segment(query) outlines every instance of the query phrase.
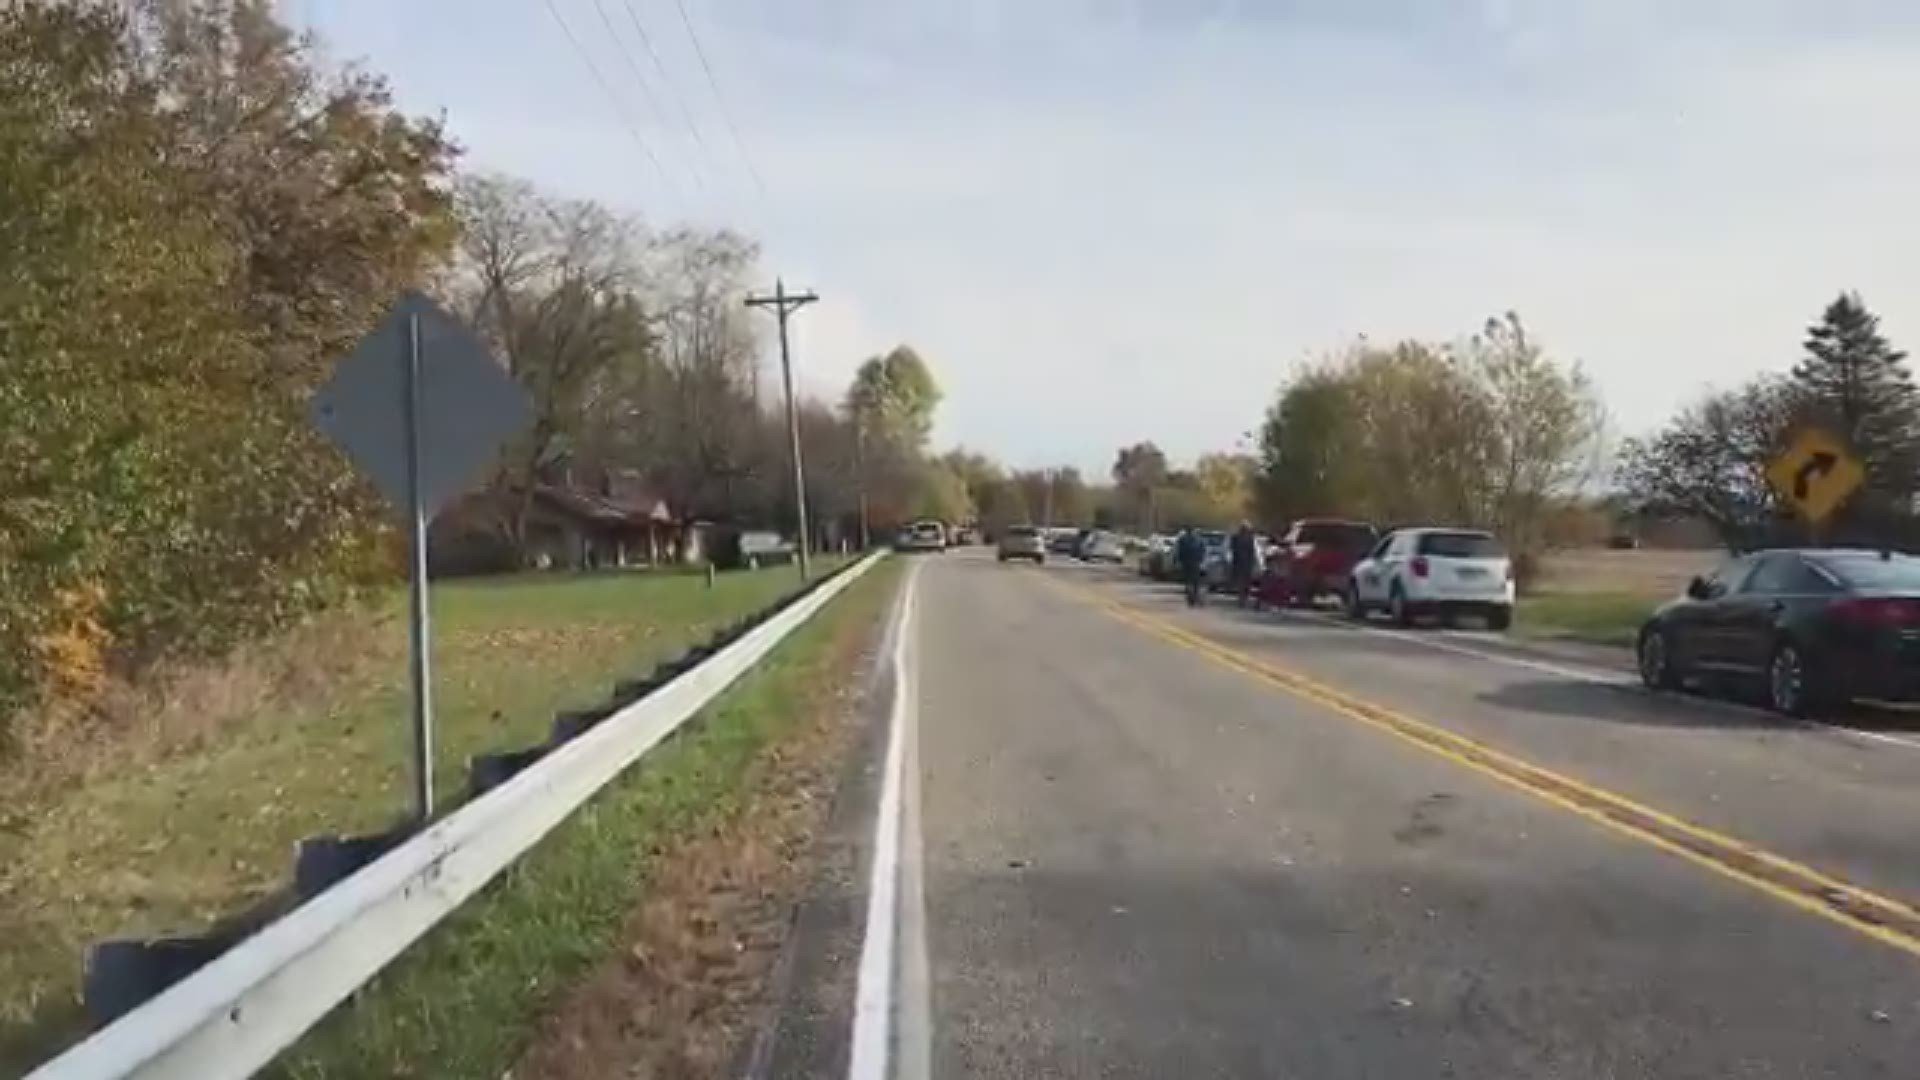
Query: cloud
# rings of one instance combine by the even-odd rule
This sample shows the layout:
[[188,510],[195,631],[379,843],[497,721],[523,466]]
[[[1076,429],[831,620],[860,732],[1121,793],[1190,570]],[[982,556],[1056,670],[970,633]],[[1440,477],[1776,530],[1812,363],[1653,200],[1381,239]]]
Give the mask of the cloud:
[[[454,17],[448,0],[402,17],[370,4],[322,25],[383,70],[407,70],[402,99],[419,108],[443,109],[474,157],[573,192],[748,227],[766,240],[768,270],[819,288],[823,302],[800,315],[802,386],[827,397],[861,358],[906,339],[931,360],[947,392],[936,435],[1029,463],[1056,461],[1103,473],[1116,445],[1152,437],[1182,457],[1230,445],[1253,425],[1292,362],[1354,336],[1450,338],[1514,308],[1552,349],[1587,363],[1625,429],[1651,426],[1699,389],[1791,363],[1805,322],[1840,288],[1860,288],[1899,342],[1920,335],[1920,220],[1907,209],[1920,175],[1920,141],[1906,115],[1920,94],[1920,7],[1888,0],[1810,6],[1786,0],[1531,0],[1352,2],[917,3],[871,0],[693,6],[747,151],[768,183],[762,199],[736,158],[727,129],[669,3],[635,0],[707,137],[705,158],[683,132],[639,126],[679,168],[699,167],[709,181],[670,196],[653,177],[562,38],[521,4],[460,5],[461,41],[421,37],[394,19]],[[596,18],[586,0],[560,0],[564,15],[584,29]],[[589,41],[610,77],[624,68],[610,41]]]

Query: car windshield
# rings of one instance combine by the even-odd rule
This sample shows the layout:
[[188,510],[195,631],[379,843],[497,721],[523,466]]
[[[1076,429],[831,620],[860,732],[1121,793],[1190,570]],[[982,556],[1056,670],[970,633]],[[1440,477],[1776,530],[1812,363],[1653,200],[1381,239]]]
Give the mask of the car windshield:
[[1008,531],[1008,536],[1016,538],[1034,538],[1037,534],[1037,530],[1031,526],[1013,526]]
[[1475,532],[1430,532],[1421,535],[1417,548],[1420,554],[1452,558],[1500,558],[1505,556],[1505,550],[1497,539],[1488,534]]
[[1920,592],[1920,558],[1903,554],[1891,554],[1884,557],[1879,552],[1862,552],[1823,555],[1812,560],[1856,591],[1875,592]]
[[1303,524],[1298,532],[1296,543],[1330,547],[1345,551],[1361,552],[1369,549],[1376,540],[1375,530],[1370,526],[1359,523],[1324,522]]

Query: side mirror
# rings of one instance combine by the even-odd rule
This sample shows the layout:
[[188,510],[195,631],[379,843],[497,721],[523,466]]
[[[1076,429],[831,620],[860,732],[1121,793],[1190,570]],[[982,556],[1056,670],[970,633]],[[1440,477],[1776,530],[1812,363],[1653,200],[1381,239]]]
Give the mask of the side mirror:
[[1689,582],[1686,589],[1686,597],[1695,600],[1706,600],[1712,598],[1712,590],[1708,583],[1703,577],[1695,576]]

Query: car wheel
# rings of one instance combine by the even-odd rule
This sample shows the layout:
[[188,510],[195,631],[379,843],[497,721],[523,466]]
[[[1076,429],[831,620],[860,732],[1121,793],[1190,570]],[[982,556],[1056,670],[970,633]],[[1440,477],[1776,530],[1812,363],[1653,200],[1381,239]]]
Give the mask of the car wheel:
[[1357,583],[1350,583],[1345,599],[1346,612],[1350,619],[1364,621],[1367,615],[1367,608],[1361,596]]
[[1502,607],[1494,608],[1486,618],[1488,629],[1497,632],[1505,632],[1510,628],[1513,614],[1511,607]]
[[1637,651],[1637,665],[1642,682],[1647,688],[1655,690],[1675,690],[1680,685],[1680,677],[1673,664],[1670,644],[1666,632],[1656,628],[1645,631],[1641,636]]
[[1401,585],[1397,582],[1391,587],[1388,605],[1389,615],[1394,623],[1401,627],[1410,627],[1413,623],[1413,612]]
[[1787,716],[1805,718],[1818,714],[1826,702],[1812,667],[1800,649],[1791,642],[1782,642],[1776,646],[1768,667],[1768,703],[1773,710]]

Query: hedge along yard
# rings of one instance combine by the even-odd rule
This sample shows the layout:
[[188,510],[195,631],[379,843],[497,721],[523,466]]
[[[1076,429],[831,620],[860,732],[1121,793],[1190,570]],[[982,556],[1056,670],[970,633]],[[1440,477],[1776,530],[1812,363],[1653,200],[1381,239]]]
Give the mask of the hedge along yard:
[[[21,1072],[84,1033],[78,986],[85,947],[101,938],[194,933],[275,896],[291,882],[293,847],[304,836],[374,832],[397,823],[407,812],[409,742],[404,595],[396,591],[370,607],[334,614],[217,664],[174,674],[169,686],[118,705],[130,714],[126,737],[108,745],[44,746],[8,762],[0,779],[5,817],[0,848],[0,1075]],[[545,738],[555,710],[604,704],[616,679],[640,676],[731,622],[762,610],[801,585],[793,567],[717,575],[633,572],[475,579],[435,585],[436,796],[444,812],[463,798],[469,755],[525,747]]]

